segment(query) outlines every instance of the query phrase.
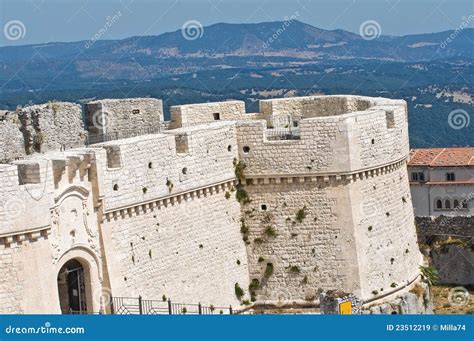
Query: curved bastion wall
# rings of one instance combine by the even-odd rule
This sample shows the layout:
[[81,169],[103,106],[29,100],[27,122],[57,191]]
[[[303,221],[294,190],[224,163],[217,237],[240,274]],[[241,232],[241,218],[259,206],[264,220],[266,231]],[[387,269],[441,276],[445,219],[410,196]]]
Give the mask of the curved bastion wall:
[[[60,134],[42,143],[42,148],[27,149],[30,135],[50,135],[68,125],[54,115],[64,111],[68,115],[82,115],[77,105],[65,103],[36,106],[26,110],[28,119],[18,127],[25,130],[23,150],[14,151],[21,159],[0,165],[0,269],[0,313],[59,313],[65,304],[59,290],[61,269],[70,260],[78,261],[84,269],[88,312],[109,311],[103,299],[111,295],[160,300],[164,296],[177,302],[239,307],[245,300],[272,303],[293,301],[317,304],[321,290],[337,289],[355,293],[374,311],[391,312],[376,305],[385,301],[398,307],[407,300],[408,290],[415,284],[421,259],[417,247],[406,169],[408,142],[406,105],[403,101],[353,96],[316,96],[310,97],[261,101],[259,113],[246,113],[243,102],[233,101],[175,106],[167,129],[162,117],[161,101],[153,99],[102,100],[85,105],[86,122],[93,122],[94,115],[110,119],[114,136],[135,136],[64,151],[65,146],[83,145],[83,129],[76,116],[71,121],[74,136],[63,145]],[[414,308],[392,308],[399,312],[426,311],[418,307]],[[91,133],[100,140],[104,138],[104,128]],[[236,284],[244,290],[243,298],[236,297]],[[11,132],[13,120],[0,127]],[[47,117],[54,121],[48,127]]]
[[[242,208],[242,221],[248,231],[247,247],[251,280],[256,284],[255,297],[261,301],[312,300],[318,299],[318,292],[336,287],[354,293],[367,301],[376,299],[403,287],[417,278],[421,256],[418,250],[406,168],[408,153],[407,113],[404,101],[346,96],[327,96],[311,98],[296,98],[261,101],[264,121],[240,122],[236,125],[240,159],[245,165],[243,187],[249,200]],[[272,135],[284,121],[289,124],[283,127],[290,133],[283,139],[275,139]]]

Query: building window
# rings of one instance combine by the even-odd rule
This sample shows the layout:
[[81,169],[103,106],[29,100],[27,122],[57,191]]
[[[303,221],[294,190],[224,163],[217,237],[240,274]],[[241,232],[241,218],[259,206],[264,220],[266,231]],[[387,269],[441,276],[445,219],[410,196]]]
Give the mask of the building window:
[[214,113],[213,116],[214,120],[220,120],[220,114],[218,113]]
[[453,172],[450,172],[446,173],[446,181],[455,181],[455,173]]
[[447,209],[451,209],[451,204],[449,199],[446,199],[445,202],[445,208]]
[[454,209],[458,209],[461,208],[459,204],[459,201],[456,199],[454,199],[453,203],[453,207]]
[[243,152],[244,154],[248,154],[250,151],[250,147],[246,146],[243,147]]
[[465,200],[463,200],[462,203],[462,208],[464,209],[468,209],[468,203],[467,199]]
[[412,177],[412,181],[425,181],[424,172],[413,172],[411,173]]
[[438,199],[437,201],[436,199],[436,208],[438,209],[442,209],[442,201]]

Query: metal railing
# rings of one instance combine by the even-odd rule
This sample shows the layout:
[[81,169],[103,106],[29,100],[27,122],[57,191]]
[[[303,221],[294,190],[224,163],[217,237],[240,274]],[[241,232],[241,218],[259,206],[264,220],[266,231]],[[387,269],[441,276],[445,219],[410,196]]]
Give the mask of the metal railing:
[[293,128],[270,128],[266,130],[267,141],[268,140],[299,140],[301,136],[300,129],[295,127]]
[[224,307],[205,306],[200,303],[196,304],[176,303],[172,302],[170,299],[166,300],[146,300],[139,296],[138,298],[134,297],[112,297],[110,303],[110,310],[111,314],[126,314],[153,315],[165,314],[172,315],[182,315],[187,314],[196,315],[229,314],[234,314],[232,306]]
[[156,134],[161,132],[167,129],[167,124],[161,124],[157,126],[136,129],[124,130],[102,134],[92,134],[89,132],[85,142],[87,146],[94,144],[111,141],[128,138],[144,135],[151,134]]

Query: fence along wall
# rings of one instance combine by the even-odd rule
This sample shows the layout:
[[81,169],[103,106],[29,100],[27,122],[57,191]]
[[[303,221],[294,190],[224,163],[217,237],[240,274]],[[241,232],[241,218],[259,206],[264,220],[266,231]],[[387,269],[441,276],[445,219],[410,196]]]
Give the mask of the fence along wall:
[[[107,166],[107,160],[100,160],[103,176],[101,187],[105,196],[103,229],[104,233],[104,246],[112,291],[117,296],[142,296],[146,298],[160,298],[164,295],[174,301],[199,302],[209,305],[240,305],[234,293],[236,283],[245,288],[248,284],[248,271],[246,251],[240,235],[240,206],[231,192],[235,184],[235,178],[233,164],[236,153],[235,129],[232,124],[222,122],[206,127],[196,127],[183,130],[178,129],[162,134],[106,143],[105,148],[114,148],[109,154],[117,158]],[[114,191],[114,184],[119,187]]]

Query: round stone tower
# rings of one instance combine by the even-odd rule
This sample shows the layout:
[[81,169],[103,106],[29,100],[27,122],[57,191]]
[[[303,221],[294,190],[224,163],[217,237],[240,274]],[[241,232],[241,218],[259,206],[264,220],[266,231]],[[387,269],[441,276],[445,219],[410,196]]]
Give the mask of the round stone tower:
[[[240,162],[239,167],[244,169],[244,177],[241,181],[242,205],[242,228],[248,249],[253,300],[280,302],[317,300],[323,290],[337,289],[353,293],[363,299],[366,308],[373,302],[379,304],[385,300],[397,300],[419,283],[419,266],[422,259],[418,248],[406,164],[409,153],[406,103],[401,100],[352,96],[317,96],[260,101],[260,115],[262,119],[237,123],[237,133]],[[401,312],[395,306],[393,312]]]

